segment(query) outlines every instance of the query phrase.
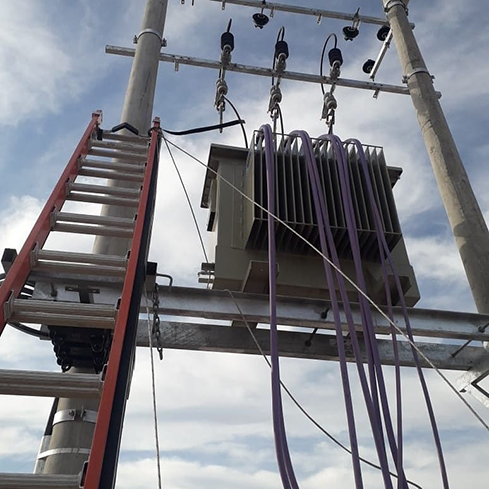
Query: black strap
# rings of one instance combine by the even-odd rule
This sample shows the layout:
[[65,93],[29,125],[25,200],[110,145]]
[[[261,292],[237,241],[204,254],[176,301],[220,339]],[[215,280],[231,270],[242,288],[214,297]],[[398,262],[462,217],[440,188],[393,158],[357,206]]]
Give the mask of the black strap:
[[183,131],[173,131],[162,129],[163,132],[173,135],[178,136],[201,133],[234,126],[245,123],[245,121],[241,119],[236,120],[232,121],[221,124],[211,125],[213,126],[207,126],[196,128],[191,129]]

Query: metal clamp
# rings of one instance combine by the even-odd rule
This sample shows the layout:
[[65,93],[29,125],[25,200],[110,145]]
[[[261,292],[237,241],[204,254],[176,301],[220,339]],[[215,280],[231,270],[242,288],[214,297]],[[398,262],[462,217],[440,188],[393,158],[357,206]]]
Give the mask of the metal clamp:
[[385,3],[384,7],[384,11],[387,12],[389,12],[391,8],[395,7],[396,6],[402,6],[407,14],[408,13],[408,9],[406,3],[402,0],[389,0]]
[[44,459],[48,457],[53,455],[64,454],[75,454],[90,455],[92,449],[86,448],[55,448],[57,449],[52,449],[39,453],[37,459]]
[[428,70],[425,68],[421,68],[421,67],[413,70],[408,74],[404,76],[403,75],[402,82],[404,83],[408,83],[409,79],[414,75],[416,74],[423,73],[428,74],[433,81],[435,78],[435,76],[430,74]]
[[167,45],[167,40],[164,38],[162,36],[158,31],[150,28],[146,28],[139,32],[139,34],[134,36],[133,41],[134,44],[137,44],[140,37],[144,34],[148,33],[156,35],[160,41],[162,47],[166,47]]
[[61,410],[57,412],[54,416],[52,426],[62,422],[75,421],[81,421],[95,424],[97,419],[97,411],[87,410],[83,409],[82,411],[71,409],[66,410]]

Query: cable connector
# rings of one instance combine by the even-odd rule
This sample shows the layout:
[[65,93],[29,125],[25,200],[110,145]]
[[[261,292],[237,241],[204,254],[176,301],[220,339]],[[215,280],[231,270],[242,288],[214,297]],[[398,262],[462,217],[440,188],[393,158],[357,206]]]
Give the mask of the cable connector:
[[276,84],[271,87],[270,92],[270,96],[268,112],[270,112],[272,118],[275,119],[277,115],[277,107],[280,103],[282,100],[282,93],[280,88],[278,84]]
[[321,119],[322,120],[324,119],[330,131],[331,131],[333,126],[335,122],[335,111],[337,108],[337,101],[333,94],[334,86],[333,86],[332,90],[325,93],[324,98],[322,114]]

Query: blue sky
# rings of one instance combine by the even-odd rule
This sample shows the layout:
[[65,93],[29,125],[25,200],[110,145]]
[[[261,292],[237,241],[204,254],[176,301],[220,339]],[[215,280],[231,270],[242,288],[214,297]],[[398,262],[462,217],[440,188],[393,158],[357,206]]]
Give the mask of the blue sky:
[[[103,1],[22,0],[0,3],[0,182],[0,247],[20,247],[79,139],[93,109],[104,109],[105,128],[118,123],[132,60],[103,54],[106,43],[132,47],[132,36],[138,32],[145,2],[107,0]],[[164,361],[157,366],[158,395],[164,483],[170,488],[280,488],[274,459],[270,412],[268,370],[262,359],[233,355],[166,351]],[[424,307],[470,311],[475,310],[437,190],[409,96],[383,94],[375,101],[370,92],[339,88],[336,132],[341,138],[355,137],[366,143],[384,146],[387,163],[405,170],[394,192],[410,256],[417,275]],[[443,93],[442,104],[483,211],[489,217],[487,185],[489,66],[485,61],[489,53],[488,11],[475,1],[411,1],[410,12],[416,35],[438,90]],[[284,24],[291,53],[287,68],[316,74],[323,41],[331,31],[340,34],[343,22],[324,19],[319,27],[313,18],[277,13],[262,32],[253,27],[250,17],[254,10],[228,5],[223,13],[219,3],[198,0],[192,9],[190,1],[170,0],[165,35],[169,43],[166,52],[218,59],[220,36],[232,16],[236,44],[233,61],[269,67],[278,30]],[[202,254],[186,203],[169,159],[163,150],[151,254],[162,272],[173,274],[178,285],[195,285]],[[441,381],[428,373],[453,487],[478,487],[489,475],[484,455],[488,436]],[[163,127],[177,130],[218,122],[213,103],[217,72],[182,66],[177,74],[171,65],[160,64],[154,114],[161,117]],[[127,416],[117,488],[147,488],[155,485],[148,352],[140,349]],[[285,407],[293,459],[297,467],[302,488],[353,487],[349,458],[310,426],[287,401]],[[282,362],[284,380],[319,420],[345,442],[347,435],[336,363],[286,360]],[[0,471],[31,471],[50,401],[40,399],[33,403],[6,397],[0,404]],[[404,368],[406,419],[406,466],[411,477],[428,488],[441,487],[417,381],[409,370]],[[286,130],[307,129],[313,137],[324,132],[324,123],[319,120],[322,106],[320,87],[284,81],[282,106]],[[229,73],[229,96],[247,122],[248,133],[267,121],[269,80]],[[0,368],[56,369],[49,346],[7,330],[0,340]],[[365,59],[375,57],[380,47],[375,26],[361,25],[361,35],[352,43],[340,42],[344,58],[343,77],[367,79],[360,69]],[[242,144],[241,130],[235,128],[224,133],[180,138],[178,142],[205,161],[210,143]],[[204,171],[198,165],[177,155],[177,161],[204,230],[207,214],[199,208]],[[353,13],[359,5],[363,14],[381,16],[381,0],[331,1],[307,0],[303,5]],[[395,48],[390,49],[377,80],[398,85],[402,76]],[[360,429],[361,452],[370,457],[374,454],[367,429]],[[377,473],[366,469],[367,488],[381,487]],[[74,238],[63,236],[53,242],[70,250]],[[359,396],[356,400],[359,420],[365,420]],[[85,239],[80,245],[88,252],[92,243]],[[489,414],[474,402],[474,406],[487,419]]]

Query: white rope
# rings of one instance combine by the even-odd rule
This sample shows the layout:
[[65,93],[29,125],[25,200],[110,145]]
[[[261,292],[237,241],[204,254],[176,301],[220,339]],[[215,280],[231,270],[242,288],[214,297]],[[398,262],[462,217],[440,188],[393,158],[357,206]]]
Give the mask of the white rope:
[[147,315],[148,337],[150,356],[151,371],[152,391],[153,411],[153,415],[155,439],[155,444],[157,468],[158,488],[162,489],[161,470],[160,451],[157,412],[156,389],[155,379],[154,358],[151,326],[150,313],[148,303],[148,299],[145,286],[143,286]]
[[209,166],[188,152],[171,141],[167,139],[168,143],[176,148],[216,175],[216,177],[227,184],[235,191],[274,219],[285,227],[303,241],[339,273],[377,310],[382,317],[398,331],[420,355],[436,372],[482,425],[489,431],[489,426],[441,371],[422,351],[408,336],[398,325],[394,323],[376,303],[365,293],[360,289],[354,281],[350,278],[330,260],[315,246],[285,222],[256,202]]

